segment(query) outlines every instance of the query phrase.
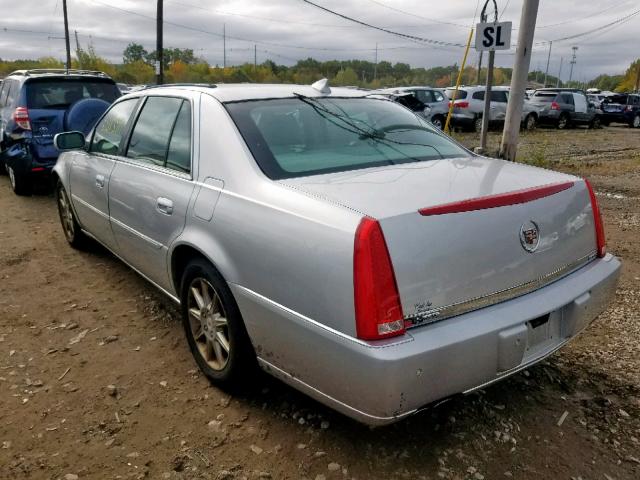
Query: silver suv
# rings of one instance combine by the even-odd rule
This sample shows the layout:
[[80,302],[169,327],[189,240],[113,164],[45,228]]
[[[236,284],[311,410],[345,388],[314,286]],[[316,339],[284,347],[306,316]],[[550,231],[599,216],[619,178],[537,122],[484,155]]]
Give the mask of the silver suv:
[[[486,86],[461,86],[454,101],[454,106],[451,125],[480,132],[482,127],[482,120]],[[510,87],[493,87],[491,93],[490,126],[502,125],[505,121]],[[522,126],[527,130],[532,130],[536,126],[538,119],[538,113],[535,107],[525,101],[522,118]],[[452,87],[445,90],[449,99],[453,99],[456,89]]]
[[411,94],[425,106],[421,115],[438,128],[443,129],[448,114],[449,104],[449,100],[442,89],[415,86],[413,87],[403,87],[391,88],[378,91],[382,94],[399,94],[404,93]]

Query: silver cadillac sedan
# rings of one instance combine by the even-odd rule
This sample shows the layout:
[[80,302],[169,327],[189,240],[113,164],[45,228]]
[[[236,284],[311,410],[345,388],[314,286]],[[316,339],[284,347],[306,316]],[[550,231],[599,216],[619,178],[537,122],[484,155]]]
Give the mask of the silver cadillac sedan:
[[256,365],[323,403],[361,422],[376,426],[395,422],[434,402],[485,387],[546,358],[576,336],[602,312],[615,290],[622,264],[606,251],[604,230],[594,191],[585,179],[472,154],[404,107],[358,90],[331,88],[322,80],[314,85],[268,85],[169,86],[146,89],[122,97],[107,111],[87,138],[76,132],[59,134],[55,141],[62,153],[55,168],[56,194],[64,235],[73,248],[85,246],[88,238],[97,240],[180,305],[188,344],[199,367],[215,383],[222,386],[249,381]]

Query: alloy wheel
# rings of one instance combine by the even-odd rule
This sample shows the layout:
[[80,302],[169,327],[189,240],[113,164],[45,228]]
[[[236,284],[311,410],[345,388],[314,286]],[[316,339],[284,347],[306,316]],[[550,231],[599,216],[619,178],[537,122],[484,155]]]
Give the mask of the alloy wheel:
[[68,241],[72,241],[74,237],[75,233],[75,228],[73,216],[73,213],[70,206],[68,198],[64,189],[59,187],[58,192],[58,204],[60,219],[62,224],[63,230]]
[[636,128],[640,128],[640,115],[636,115],[634,118],[633,123],[633,127]]
[[220,371],[224,369],[228,363],[231,350],[227,317],[219,295],[209,281],[202,277],[196,277],[190,283],[188,293],[188,312],[190,331],[201,356],[213,370]]

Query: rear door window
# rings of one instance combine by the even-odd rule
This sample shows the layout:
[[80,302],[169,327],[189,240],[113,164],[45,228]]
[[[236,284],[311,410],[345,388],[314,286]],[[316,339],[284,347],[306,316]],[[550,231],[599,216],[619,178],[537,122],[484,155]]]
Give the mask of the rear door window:
[[498,91],[492,90],[491,93],[491,100],[492,102],[503,103],[507,103],[508,101],[507,92],[503,91]]
[[142,111],[134,127],[126,156],[130,158],[157,165],[164,166],[169,145],[169,140],[182,103],[182,99],[167,97],[149,97],[143,106]]
[[455,96],[455,100],[459,100],[466,99],[468,94],[467,91],[462,90],[458,90],[456,94],[455,89],[446,89],[446,94],[449,98],[450,99],[454,99],[454,95]]
[[474,92],[472,96],[472,99],[477,100],[484,100],[485,96],[485,92],[483,91],[476,91],[478,92]]
[[439,102],[443,102],[445,100],[444,96],[441,92],[437,91],[433,91],[432,93],[435,99],[435,101]]
[[117,103],[109,110],[96,127],[92,141],[90,151],[96,153],[115,155],[119,153],[120,147],[132,114],[138,102],[138,98],[133,98]]
[[417,98],[422,102],[426,104],[427,103],[433,103],[434,101],[433,96],[431,91],[423,90],[418,90],[414,92]]
[[570,105],[574,105],[574,99],[572,94],[570,93],[564,93],[560,95],[560,98],[562,103]]
[[185,173],[190,173],[191,169],[191,111],[190,102],[184,101],[182,105],[175,124],[169,146],[169,150],[167,156],[166,167]]
[[6,80],[2,83],[2,87],[0,90],[0,107],[4,107],[6,101],[7,95],[11,81],[10,80]]
[[19,82],[15,81],[16,80],[11,80],[7,94],[6,102],[6,106],[10,107],[14,106],[18,96],[19,92]]

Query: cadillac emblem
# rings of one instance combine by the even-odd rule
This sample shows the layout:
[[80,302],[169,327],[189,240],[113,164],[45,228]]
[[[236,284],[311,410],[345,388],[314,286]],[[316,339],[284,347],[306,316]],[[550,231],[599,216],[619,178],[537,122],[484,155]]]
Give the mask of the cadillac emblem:
[[538,225],[534,221],[530,221],[523,224],[520,230],[520,239],[522,247],[527,251],[532,253],[536,251],[539,246],[540,240],[540,234]]

